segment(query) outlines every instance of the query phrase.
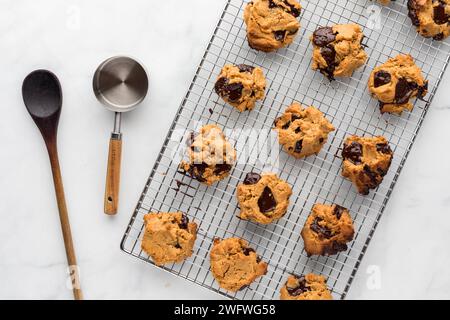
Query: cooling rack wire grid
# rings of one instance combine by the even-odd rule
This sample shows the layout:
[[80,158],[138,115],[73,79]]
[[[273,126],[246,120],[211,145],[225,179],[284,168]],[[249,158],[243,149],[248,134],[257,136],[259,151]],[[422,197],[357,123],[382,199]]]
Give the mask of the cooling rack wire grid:
[[[247,1],[228,0],[191,84],[182,102],[124,235],[121,245],[123,251],[149,263],[153,263],[141,249],[141,241],[143,234],[143,216],[150,211],[160,212],[183,211],[200,226],[193,255],[183,263],[163,266],[167,271],[233,299],[278,299],[280,289],[290,273],[301,274],[312,272],[326,276],[328,285],[337,300],[345,297],[397,180],[448,63],[450,51],[448,41],[439,42],[424,38],[417,33],[407,15],[406,0],[395,2],[388,7],[381,7],[368,0],[302,0],[301,28],[294,42],[287,48],[268,54],[252,50],[247,43],[243,12]],[[367,92],[367,80],[372,69],[399,53],[410,53],[429,81],[429,93],[424,101],[416,100],[413,111],[400,115],[381,115],[377,103]],[[231,133],[239,133],[228,137],[238,151],[238,164],[233,168],[230,177],[208,188],[178,172],[179,156],[183,151],[187,135],[201,124],[216,124]],[[363,26],[368,63],[350,78],[330,82],[318,72],[311,70],[311,46],[309,37],[317,27],[339,23],[356,23]],[[323,149],[317,156],[296,160],[282,152],[271,128],[274,120],[293,101],[319,108],[336,128]],[[352,134],[363,135],[383,135],[388,139],[394,152],[394,158],[389,172],[381,185],[367,196],[358,195],[351,183],[341,176],[340,148],[345,137]],[[236,187],[249,171],[275,171],[294,188],[287,214],[276,223],[266,226],[238,219]],[[209,254],[214,237],[238,237],[246,239],[262,258],[269,263],[268,272],[247,288],[235,293],[220,289],[210,272]],[[355,225],[355,237],[347,251],[331,257],[306,257],[300,232],[312,207],[316,203],[337,203],[349,209]],[[221,69],[227,63],[242,63],[263,67],[268,85],[265,98],[253,111],[240,113],[223,102],[214,92],[214,83]],[[252,141],[249,129],[258,130],[258,144]]]

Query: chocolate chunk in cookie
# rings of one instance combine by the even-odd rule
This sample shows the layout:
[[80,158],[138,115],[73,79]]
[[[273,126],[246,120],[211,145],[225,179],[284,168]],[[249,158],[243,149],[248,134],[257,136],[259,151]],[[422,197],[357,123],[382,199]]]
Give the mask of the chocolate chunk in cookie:
[[197,229],[196,223],[189,221],[188,217],[180,212],[172,213],[148,213],[144,217],[145,230],[141,245],[142,249],[150,256],[156,265],[162,265],[175,262],[181,262],[192,255],[194,243],[196,239]]
[[220,77],[217,81],[215,85],[215,89],[216,93],[222,97],[222,98],[227,100],[230,103],[235,103],[239,101],[242,97],[243,85],[241,82],[230,83],[229,79],[225,77]]
[[362,153],[362,146],[359,142],[354,141],[350,143],[345,145],[344,146],[342,153],[343,158],[352,162],[352,163],[357,165],[361,163]]
[[389,59],[387,62],[375,68],[370,75],[368,84],[369,90],[373,97],[379,100],[380,110],[383,113],[387,112],[390,113],[400,114],[405,110],[412,110],[413,106],[410,100],[416,97],[421,99],[427,94],[428,88],[428,83],[422,75],[422,71],[415,63],[413,59],[410,55],[399,55],[394,58]]
[[378,70],[374,75],[374,87],[377,88],[384,85],[389,84],[391,81],[391,76],[389,72],[382,70]]
[[324,116],[319,110],[311,106],[305,109],[299,103],[294,103],[286,109],[282,116],[276,119],[274,123],[274,128],[278,133],[279,142],[287,153],[297,158],[302,158],[319,153],[319,152],[327,141],[328,134],[336,129],[333,126]]
[[215,239],[210,255],[211,272],[221,288],[231,291],[239,291],[252,283],[257,278],[267,273],[267,263],[263,262],[254,249],[250,247],[245,240],[237,238],[222,239]]
[[237,195],[240,211],[239,219],[248,220],[263,224],[268,224],[281,218],[286,213],[289,203],[289,199],[292,193],[291,187],[284,181],[280,179],[274,174],[267,173],[260,175],[254,172],[247,174],[243,184],[238,185],[237,191]]
[[214,125],[206,125],[200,129],[200,133],[190,133],[187,139],[189,161],[182,161],[179,166],[180,170],[186,173],[186,174],[204,184],[210,185],[227,177],[229,174],[236,160],[236,154],[235,150],[227,140],[221,129]]
[[332,27],[320,27],[313,33],[312,40],[313,44],[319,47],[324,47],[330,44],[335,41],[336,37],[336,33],[334,32]]
[[301,12],[301,7],[297,6],[297,4],[293,1],[284,0],[280,1],[269,0],[269,8],[271,9],[275,8],[279,8],[292,15],[295,17],[299,17]]
[[243,64],[237,65],[229,65],[224,66],[215,84],[215,91],[223,100],[233,106],[240,111],[251,110],[254,108],[256,101],[264,99],[265,93],[266,81],[262,69],[258,67],[255,67]]
[[258,203],[259,211],[264,214],[274,211],[276,209],[277,203],[270,187],[265,187],[263,191],[258,200]]
[[254,72],[255,68],[255,67],[244,64],[240,64],[236,66],[238,67],[238,68],[241,73],[245,72],[248,73],[252,74]]
[[247,185],[253,185],[260,181],[261,177],[262,176],[257,173],[251,172],[247,174],[244,180],[244,184]]
[[366,137],[350,136],[345,141],[342,153],[343,161],[343,166],[342,175],[352,181],[357,188],[358,192],[364,195],[368,194],[370,189],[375,189],[380,185],[388,171],[393,157],[393,153],[387,141],[384,137]]
[[364,35],[360,27],[355,24],[343,24],[330,27],[321,27],[316,30],[311,37],[313,48],[313,59],[312,68],[319,71],[331,80],[337,77],[348,77],[352,75],[355,70],[365,64],[367,56],[361,44]]
[[331,293],[327,287],[325,277],[317,275],[311,273],[304,276],[290,275],[284,285],[280,291],[280,300],[332,300],[332,296]]
[[350,215],[347,209],[338,205],[333,205],[315,204],[301,232],[305,247],[305,250],[309,256],[314,255],[333,255],[347,250],[347,243],[353,239],[354,231],[352,220]]
[[300,27],[300,25],[297,19],[301,13],[301,7],[298,1],[294,0],[253,0],[247,4],[244,13],[244,20],[247,26],[247,37],[250,47],[254,49],[266,52],[271,52],[286,46],[292,43]]

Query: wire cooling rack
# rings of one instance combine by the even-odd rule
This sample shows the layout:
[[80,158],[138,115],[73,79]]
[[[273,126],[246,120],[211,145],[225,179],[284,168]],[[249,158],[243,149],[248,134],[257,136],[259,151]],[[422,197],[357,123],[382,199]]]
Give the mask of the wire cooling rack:
[[[225,8],[186,95],[181,104],[125,233],[121,245],[122,250],[147,262],[152,263],[140,247],[143,231],[143,215],[151,211],[183,211],[200,226],[193,255],[183,263],[163,266],[165,270],[230,298],[239,299],[277,299],[281,287],[290,273],[300,274],[314,272],[325,276],[335,298],[344,298],[347,293],[407,157],[449,60],[449,43],[426,39],[417,34],[407,15],[406,1],[397,1],[388,7],[381,7],[368,0],[302,0],[301,29],[294,42],[287,48],[268,54],[253,50],[247,45],[243,11],[247,1],[227,0]],[[400,116],[380,114],[377,102],[370,97],[367,91],[367,80],[373,67],[400,53],[410,53],[429,81],[428,101],[416,101],[413,111]],[[312,48],[308,38],[317,27],[337,23],[356,23],[364,27],[366,51],[370,57],[365,67],[357,71],[352,78],[330,82],[319,73],[311,70]],[[201,125],[214,123],[222,127],[237,150],[239,163],[233,168],[230,177],[210,187],[206,187],[178,172],[179,157],[183,154],[186,136]],[[297,160],[282,152],[271,128],[273,121],[293,101],[318,107],[338,130],[329,135],[328,142],[319,155]],[[352,134],[363,135],[383,135],[388,139],[394,152],[394,158],[389,172],[381,185],[367,196],[358,195],[351,183],[341,176],[340,148],[345,137]],[[265,226],[235,218],[239,212],[236,196],[236,187],[250,171],[274,171],[293,186],[293,194],[287,214],[276,223]],[[210,273],[209,254],[213,239],[234,236],[246,239],[262,258],[269,263],[268,272],[244,290],[234,293],[220,289]],[[315,202],[340,204],[348,208],[354,220],[356,234],[347,251],[331,257],[306,257],[300,232]],[[223,102],[214,92],[214,83],[221,69],[227,63],[243,63],[262,67],[266,74],[268,87],[266,97],[253,111],[240,113]],[[248,129],[258,130],[258,142],[253,141]]]

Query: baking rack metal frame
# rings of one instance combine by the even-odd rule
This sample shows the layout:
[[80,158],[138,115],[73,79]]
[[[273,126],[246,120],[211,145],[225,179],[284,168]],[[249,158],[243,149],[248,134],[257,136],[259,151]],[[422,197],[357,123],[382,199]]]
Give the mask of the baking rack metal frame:
[[[187,92],[180,106],[122,239],[121,246],[122,251],[149,263],[153,263],[140,247],[143,231],[143,215],[150,211],[183,211],[200,226],[193,255],[181,264],[164,265],[163,269],[232,299],[277,299],[280,289],[289,274],[319,273],[325,275],[335,298],[345,298],[388,201],[447,66],[450,58],[449,44],[424,38],[417,34],[407,15],[406,0],[396,2],[387,7],[381,7],[368,0],[328,0],[302,1],[301,28],[294,42],[289,47],[270,54],[255,51],[248,47],[242,15],[247,1],[228,0]],[[380,114],[377,103],[367,92],[367,79],[373,67],[400,53],[410,53],[429,81],[428,101],[416,101],[412,112],[405,112],[402,116]],[[317,27],[338,23],[357,23],[363,26],[369,61],[350,78],[330,82],[319,73],[311,70],[311,46],[309,37]],[[180,158],[184,153],[186,136],[201,125],[213,123],[223,127],[238,152],[238,164],[233,168],[230,177],[211,187],[206,187],[177,171]],[[384,135],[389,141],[395,155],[390,170],[381,186],[365,197],[357,194],[349,181],[344,180],[340,174],[342,160],[338,156],[343,140],[350,134],[367,135]],[[337,130],[329,136],[329,141],[317,156],[296,160],[281,151],[271,128],[273,121],[293,101],[318,107],[334,125]],[[234,189],[248,171],[275,171],[294,187],[289,212],[275,224],[264,226],[237,219],[238,210]],[[269,264],[268,273],[243,290],[236,293],[225,291],[218,287],[209,270],[209,253],[213,239],[233,236],[245,238]],[[349,208],[355,225],[355,237],[347,251],[331,257],[307,257],[299,232],[315,202],[336,203]],[[214,81],[225,63],[242,63],[261,66],[265,72],[268,84],[266,97],[252,112],[240,113],[224,103],[214,92]],[[252,140],[252,130],[258,130],[258,144]]]

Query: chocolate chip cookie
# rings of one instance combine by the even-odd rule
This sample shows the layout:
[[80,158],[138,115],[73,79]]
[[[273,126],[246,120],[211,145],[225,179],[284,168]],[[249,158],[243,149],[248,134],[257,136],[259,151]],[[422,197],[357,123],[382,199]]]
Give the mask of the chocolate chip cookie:
[[196,239],[197,229],[196,223],[190,222],[187,216],[179,211],[172,213],[149,213],[144,216],[145,229],[141,247],[152,259],[156,265],[163,265],[167,263],[180,262],[184,260],[192,255],[194,243]]
[[393,153],[386,139],[382,136],[376,137],[366,137],[350,136],[345,141],[342,153],[343,161],[343,166],[342,175],[352,181],[360,194],[367,195],[370,189],[375,189],[382,183],[383,177],[387,174],[393,158]]
[[413,105],[410,100],[416,97],[421,99],[427,94],[428,88],[428,82],[424,78],[421,70],[415,63],[413,59],[410,55],[405,55],[401,54],[393,58],[390,58],[387,62],[375,68],[370,75],[368,83],[369,90],[373,97],[378,99],[381,113],[389,113],[400,114],[405,110],[412,111]]
[[272,173],[267,173],[260,175],[258,173],[250,172],[246,176],[242,184],[238,185],[237,190],[237,196],[240,209],[239,219],[248,220],[263,224],[269,224],[285,215],[289,204],[289,199],[292,193],[292,190],[288,183],[282,180]]
[[285,284],[280,291],[280,300],[332,300],[332,296],[326,285],[326,280],[324,276],[317,275],[310,273],[305,276],[301,275],[302,276],[293,275],[289,276]]
[[182,161],[179,167],[181,171],[202,183],[210,185],[227,177],[229,174],[236,160],[236,151],[226,139],[221,129],[215,125],[206,125],[200,129],[199,134],[192,132],[189,137],[187,143],[189,147],[188,149],[189,161]]
[[262,100],[265,95],[266,81],[262,69],[258,67],[249,66],[244,64],[238,65],[228,65],[224,66],[215,84],[215,91],[223,100],[233,106],[240,111],[251,110],[253,109],[257,100]]
[[347,209],[338,205],[315,204],[301,232],[305,247],[305,250],[309,256],[316,255],[333,255],[347,250],[347,243],[353,239],[354,231],[352,219]]
[[408,0],[408,14],[414,26],[416,26],[418,33],[427,38],[432,38],[435,40],[442,40],[448,37],[450,33],[450,0]]
[[244,13],[244,20],[247,26],[247,37],[250,47],[254,49],[266,52],[271,52],[288,45],[292,43],[300,27],[300,24],[297,19],[301,12],[301,6],[297,0],[253,0],[247,4]]
[[282,116],[276,119],[274,123],[274,128],[278,133],[279,142],[287,153],[297,158],[303,158],[318,153],[327,141],[328,134],[336,129],[332,125],[324,116],[323,113],[314,107],[310,106],[305,109],[299,103],[294,103],[286,109]]
[[313,53],[312,70],[318,70],[332,81],[336,77],[350,77],[356,69],[365,64],[367,56],[361,43],[364,36],[360,26],[356,24],[339,24],[331,27],[321,27],[316,30],[310,38],[313,45]]
[[263,262],[254,249],[248,246],[247,241],[237,238],[229,238],[223,240],[215,239],[210,255],[211,272],[221,288],[231,291],[237,291],[251,284],[257,278],[267,273],[267,263]]

